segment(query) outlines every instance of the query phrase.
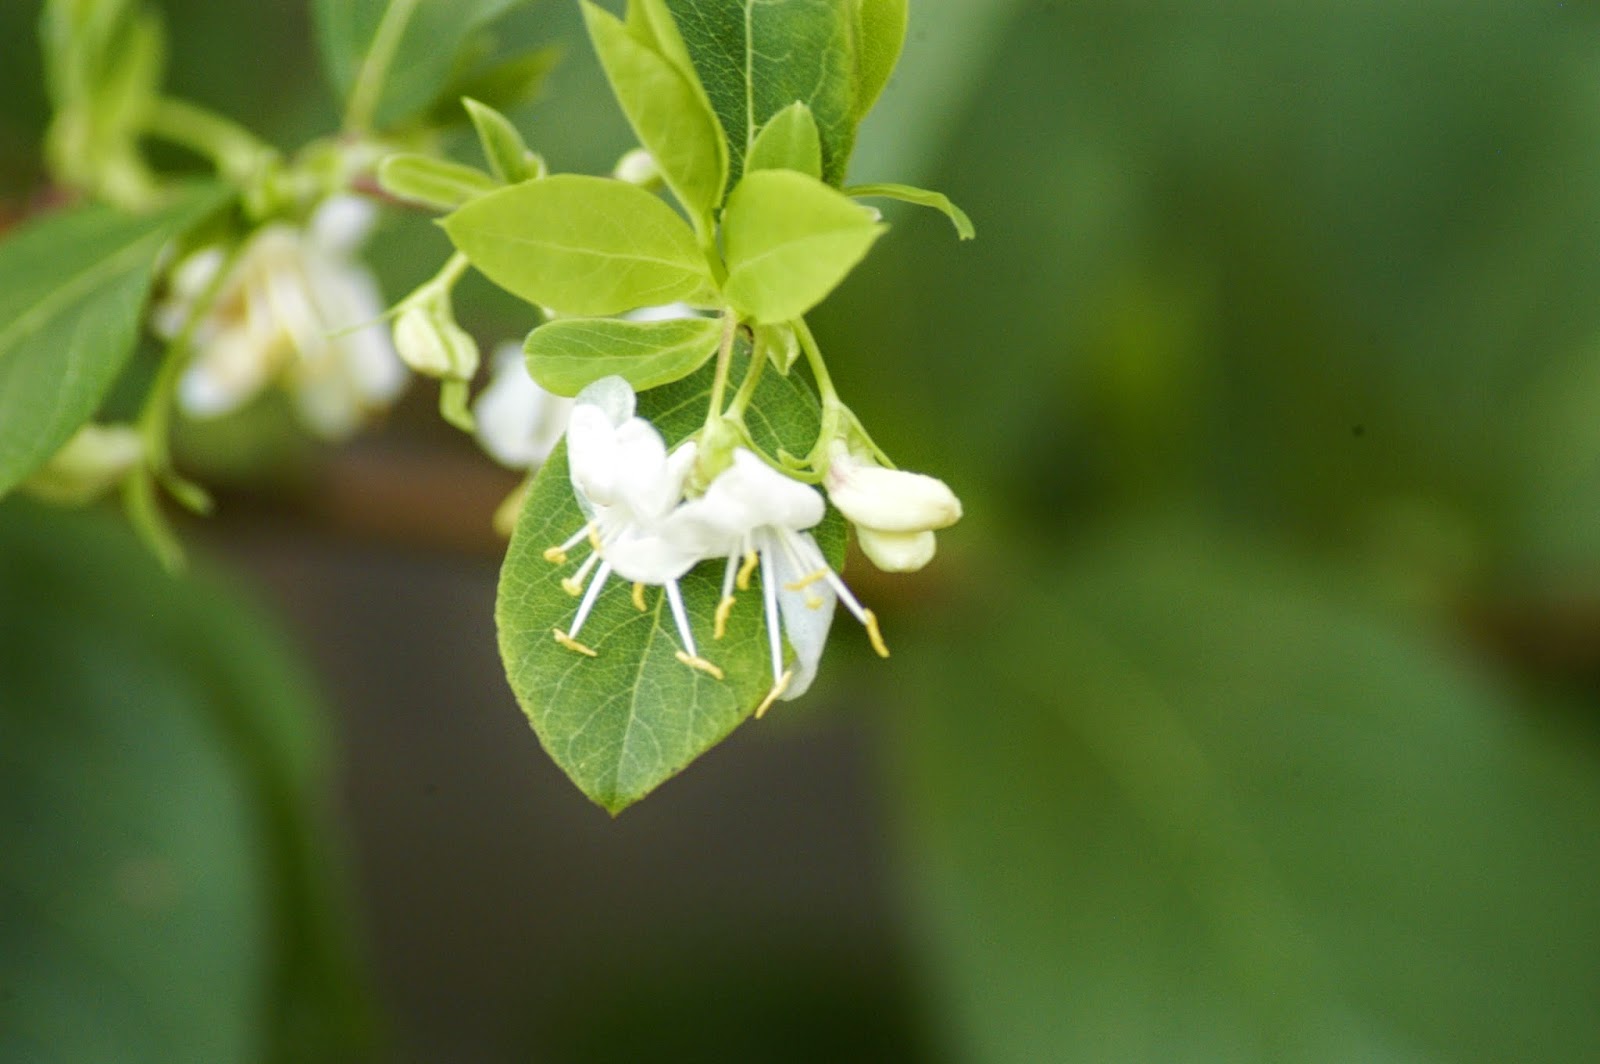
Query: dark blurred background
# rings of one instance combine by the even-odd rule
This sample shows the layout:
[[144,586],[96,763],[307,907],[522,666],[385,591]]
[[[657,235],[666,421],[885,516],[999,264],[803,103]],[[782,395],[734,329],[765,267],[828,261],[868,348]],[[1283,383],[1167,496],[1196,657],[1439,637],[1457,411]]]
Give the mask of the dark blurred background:
[[[345,1030],[376,1031],[378,1060],[533,1061],[1575,1061],[1600,1059],[1600,760],[1600,8],[1590,3],[1107,3],[916,0],[902,66],[862,133],[853,179],[916,181],[947,192],[973,215],[980,237],[959,247],[940,216],[891,208],[892,234],[814,320],[843,394],[899,463],[949,480],[967,506],[929,572],[897,579],[852,564],[851,582],[882,614],[895,657],[879,664],[841,629],[813,696],[751,725],[615,822],[588,804],[545,758],[506,688],[493,645],[494,505],[515,484],[436,418],[424,386],[369,436],[332,455],[243,423],[190,432],[189,468],[221,488],[221,515],[184,528],[204,558],[275,611],[311,677],[277,698],[239,665],[196,695],[139,670],[192,667],[201,620],[121,634],[120,622],[199,609],[114,532],[5,503],[0,554],[0,757],[18,921],[0,958],[0,1058],[39,1061],[47,1032],[83,1028],[78,1060],[249,1060],[219,1047],[275,1044],[283,1060],[318,1058],[282,1030],[337,1003]],[[172,87],[293,146],[337,124],[301,6],[166,0]],[[629,141],[567,2],[538,0],[500,23],[505,42],[561,41],[563,64],[518,125],[556,170],[606,171]],[[45,118],[31,36],[38,3],[0,8],[0,218],[38,202],[37,140]],[[434,271],[448,244],[424,219],[393,217],[373,253],[392,299]],[[477,284],[461,315],[485,346],[528,330],[517,304]],[[344,857],[348,900],[287,888]],[[261,753],[274,727],[298,734],[293,772]],[[303,810],[321,778],[332,793],[333,820]],[[226,991],[182,973],[244,971]],[[18,604],[54,600],[55,629]],[[224,641],[205,653],[232,662],[252,654]],[[210,702],[242,704],[219,729]],[[48,927],[82,947],[59,955]]]

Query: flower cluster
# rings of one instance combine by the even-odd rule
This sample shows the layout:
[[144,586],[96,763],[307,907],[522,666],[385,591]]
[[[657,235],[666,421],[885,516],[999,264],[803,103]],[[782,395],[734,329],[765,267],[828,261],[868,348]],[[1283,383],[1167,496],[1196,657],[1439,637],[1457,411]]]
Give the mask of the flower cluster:
[[[658,430],[636,415],[634,391],[620,378],[610,376],[584,389],[573,405],[566,440],[572,489],[588,521],[564,542],[545,551],[547,561],[564,566],[585,543],[589,553],[562,586],[580,601],[570,627],[553,631],[558,643],[582,655],[597,656],[579,637],[607,581],[614,575],[633,584],[633,605],[644,610],[646,588],[662,586],[678,632],[680,662],[721,679],[723,671],[700,654],[680,589],[680,579],[702,560],[723,562],[722,595],[715,614],[713,640],[722,638],[739,591],[748,591],[759,570],[773,684],[755,714],[760,717],[775,700],[797,698],[811,686],[838,603],[862,624],[876,653],[889,656],[875,614],[861,603],[827,561],[811,532],[823,519],[827,506],[820,491],[778,470],[747,447],[734,447],[701,493],[686,496],[701,448],[694,439],[669,452]],[[960,503],[945,485],[933,478],[883,468],[840,452],[825,480],[834,504],[866,534],[882,536],[891,546],[868,556],[887,556],[890,569],[916,568],[932,556],[932,529],[948,526],[960,516]],[[794,651],[793,664],[785,664],[784,639]],[[902,541],[922,560],[910,565]]]

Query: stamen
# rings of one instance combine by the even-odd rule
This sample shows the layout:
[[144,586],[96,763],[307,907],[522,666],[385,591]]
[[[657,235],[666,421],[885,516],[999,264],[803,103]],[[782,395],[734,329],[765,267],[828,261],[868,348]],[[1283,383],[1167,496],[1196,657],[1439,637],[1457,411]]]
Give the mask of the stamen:
[[543,553],[544,559],[552,564],[565,565],[568,559],[568,552],[586,537],[590,535],[594,525],[591,521],[562,544],[548,548]]
[[571,596],[577,597],[583,594],[585,581],[601,557],[597,554],[591,553],[573,576],[561,580],[561,587]]
[[594,551],[601,552],[602,548],[602,544],[597,525],[596,523],[592,522],[586,527],[585,532],[589,542]]
[[816,570],[798,580],[784,585],[786,589],[797,592],[802,591],[819,581],[824,580],[829,570],[825,567]]
[[698,657],[692,634],[677,582],[673,580],[666,584],[666,591],[677,628],[685,651],[690,658]]
[[781,676],[756,709],[754,715],[755,719],[761,719],[765,713],[773,704],[788,688],[793,678],[793,673],[790,669]]
[[740,590],[749,591],[750,581],[758,560],[758,554],[747,546],[744,557],[743,564],[737,575],[737,585]]
[[715,611],[714,626],[714,639],[719,640],[724,637],[728,620],[737,599],[733,596],[728,595],[721,599]]
[[768,631],[774,686],[778,685],[782,678],[783,671],[783,657],[777,597],[777,584],[773,577],[773,568],[770,557],[770,551],[763,551],[760,556],[762,567],[762,581],[765,617]]
[[725,675],[722,669],[705,659],[697,656],[690,655],[682,651],[678,651],[675,656],[677,660],[693,669],[706,673],[720,681],[725,680]]
[[599,570],[591,582],[587,591],[580,605],[570,631],[570,636],[575,639],[584,624],[612,570],[610,563],[602,563]]
[[632,587],[632,603],[638,612],[644,612],[647,608],[645,598],[645,584],[639,582],[635,582]]
[[871,610],[865,610],[864,624],[872,646],[875,652],[882,658],[888,658],[890,654],[881,634],[876,616]]
[[591,648],[577,641],[568,634],[559,629],[553,629],[554,638],[557,643],[570,650],[591,658],[598,657],[597,652]]

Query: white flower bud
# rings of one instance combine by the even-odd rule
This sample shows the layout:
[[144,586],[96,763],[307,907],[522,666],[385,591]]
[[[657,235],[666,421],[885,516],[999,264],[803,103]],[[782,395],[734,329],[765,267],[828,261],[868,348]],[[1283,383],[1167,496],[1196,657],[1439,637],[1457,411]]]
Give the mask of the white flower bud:
[[661,180],[661,171],[653,156],[647,151],[641,148],[626,152],[618,161],[613,172],[613,178],[641,187],[650,187]]
[[24,489],[34,496],[56,504],[81,505],[94,500],[125,477],[145,457],[143,440],[135,429],[127,425],[107,426],[89,424],[80,429],[68,442],[25,482]]
[[963,515],[960,501],[946,484],[931,476],[885,468],[853,456],[842,443],[835,443],[825,483],[831,501],[842,514],[856,525],[882,532],[909,533],[941,529],[953,524]]
[[858,543],[866,557],[879,569],[886,572],[913,572],[922,569],[933,559],[936,551],[936,534],[928,530],[906,533],[884,532],[857,525],[856,530]]
[[432,377],[470,380],[478,369],[479,355],[476,343],[451,317],[424,303],[418,303],[403,310],[396,320],[393,332],[394,345],[402,360],[416,372]]

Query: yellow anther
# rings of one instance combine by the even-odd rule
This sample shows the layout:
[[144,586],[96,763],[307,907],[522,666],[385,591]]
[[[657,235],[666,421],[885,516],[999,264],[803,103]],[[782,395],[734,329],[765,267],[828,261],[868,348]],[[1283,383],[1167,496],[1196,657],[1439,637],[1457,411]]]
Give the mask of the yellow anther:
[[761,719],[774,702],[788,689],[793,677],[793,670],[787,670],[779,679],[765,697],[755,711],[754,715],[756,719]]
[[706,673],[720,681],[725,679],[725,674],[720,668],[703,658],[696,656],[692,656],[683,651],[678,651],[675,656],[677,660],[693,669]]
[[567,552],[559,546],[553,546],[546,549],[543,553],[543,559],[552,564],[559,565],[567,564],[568,558]]
[[591,658],[598,656],[596,651],[589,647],[578,642],[562,630],[558,629],[553,629],[554,638],[557,643],[570,650]]
[[742,565],[738,572],[736,579],[736,584],[739,590],[749,591],[751,577],[758,562],[758,554],[754,551],[748,551],[745,555]]
[[864,623],[871,643],[874,650],[880,657],[885,658],[890,656],[889,651],[883,639],[875,614],[870,610],[864,610]]
[[827,576],[829,571],[824,567],[795,581],[784,585],[787,590],[798,592],[804,590]]
[[572,577],[562,579],[561,584],[563,590],[573,597],[578,597],[582,595],[585,586],[577,579]]
[[714,639],[719,640],[723,638],[726,632],[726,626],[733,607],[736,601],[735,596],[730,595],[721,599],[716,609],[714,617]]
[[645,598],[645,585],[636,581],[632,586],[632,603],[637,611],[644,612],[647,608]]

